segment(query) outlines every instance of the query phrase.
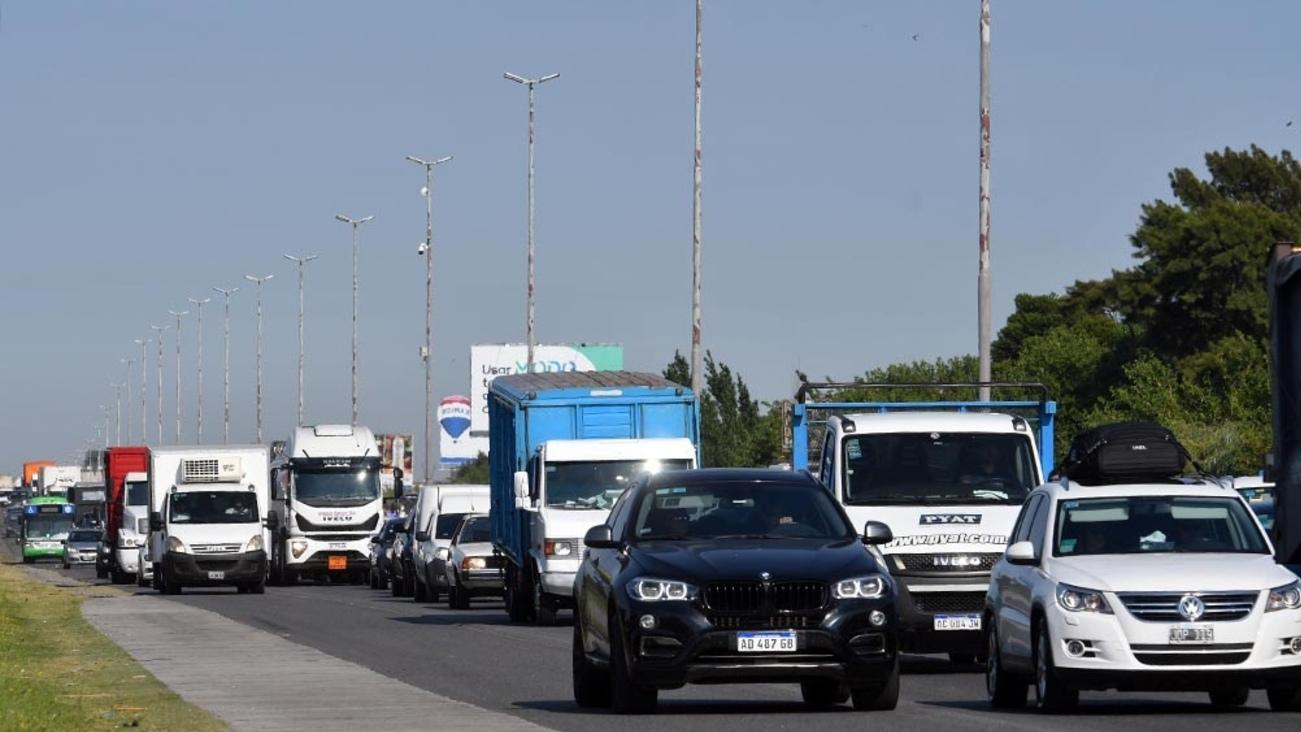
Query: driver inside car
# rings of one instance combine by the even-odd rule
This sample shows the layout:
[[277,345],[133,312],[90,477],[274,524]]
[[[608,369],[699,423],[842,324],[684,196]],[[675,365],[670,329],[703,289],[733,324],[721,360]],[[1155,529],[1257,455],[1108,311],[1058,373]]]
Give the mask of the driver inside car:
[[986,442],[967,447],[965,452],[960,482],[969,485],[979,485],[985,483],[995,483],[1014,482],[1014,478],[1007,468],[1006,463],[997,446]]

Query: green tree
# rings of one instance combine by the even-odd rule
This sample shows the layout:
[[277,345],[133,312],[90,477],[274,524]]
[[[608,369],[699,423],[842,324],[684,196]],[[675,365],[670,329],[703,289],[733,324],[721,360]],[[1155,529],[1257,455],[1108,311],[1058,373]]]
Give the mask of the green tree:
[[[714,359],[710,351],[704,357],[704,392],[698,396],[701,424],[701,449],[703,466],[712,467],[741,467],[764,466],[780,461],[782,449],[781,416],[779,411],[754,399],[743,379],[725,364]],[[690,386],[690,366],[680,352],[675,352],[674,357],[662,372],[665,378],[685,386]]]
[[476,458],[457,467],[450,476],[449,482],[455,484],[477,484],[481,485],[489,483],[489,460],[487,454],[479,453]]

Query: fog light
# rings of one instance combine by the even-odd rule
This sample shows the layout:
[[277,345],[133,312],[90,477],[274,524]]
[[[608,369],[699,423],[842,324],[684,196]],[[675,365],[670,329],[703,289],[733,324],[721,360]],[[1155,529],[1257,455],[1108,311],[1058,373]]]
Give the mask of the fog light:
[[884,625],[886,622],[886,614],[879,610],[873,610],[869,615],[869,622],[874,626],[878,627]]
[[1291,640],[1290,647],[1293,654],[1301,655],[1301,636],[1297,636],[1299,637],[1295,637]]
[[1073,657],[1078,657],[1083,655],[1086,650],[1085,644],[1079,640],[1069,640],[1066,645],[1067,654]]
[[651,630],[657,627],[657,621],[654,615],[646,614],[640,617],[639,622],[640,627],[645,630]]

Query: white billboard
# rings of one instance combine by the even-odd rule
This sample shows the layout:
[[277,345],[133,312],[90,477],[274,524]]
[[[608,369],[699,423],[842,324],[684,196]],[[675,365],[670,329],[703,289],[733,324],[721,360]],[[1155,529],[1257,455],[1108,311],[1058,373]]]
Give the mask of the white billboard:
[[537,345],[531,370],[527,361],[527,344],[501,344],[497,345],[476,345],[471,347],[471,394],[470,398],[471,420],[469,431],[472,436],[486,437],[488,430],[487,408],[489,383],[498,376],[510,374],[576,371],[598,371],[621,370],[623,366],[623,347],[615,344]]

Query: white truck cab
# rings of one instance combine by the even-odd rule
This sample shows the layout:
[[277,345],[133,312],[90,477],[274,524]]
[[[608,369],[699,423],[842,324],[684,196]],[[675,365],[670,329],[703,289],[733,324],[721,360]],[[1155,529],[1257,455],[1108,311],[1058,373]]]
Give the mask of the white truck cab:
[[144,472],[130,472],[125,477],[123,489],[120,496],[122,517],[116,550],[115,565],[125,574],[136,574],[140,571],[139,561],[140,549],[144,544],[148,534],[150,506],[150,493],[148,474]]

